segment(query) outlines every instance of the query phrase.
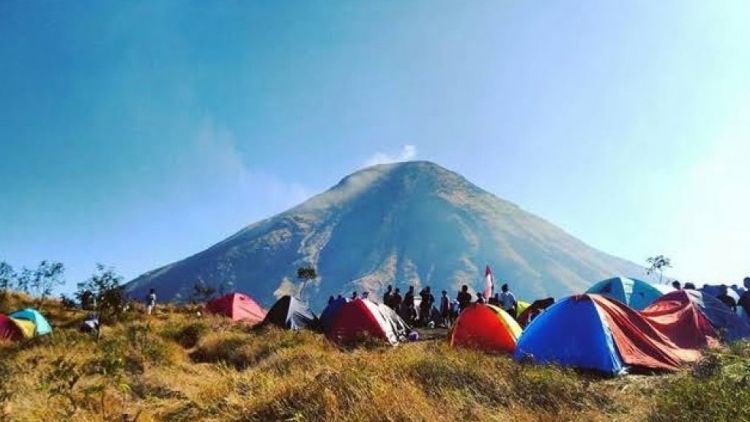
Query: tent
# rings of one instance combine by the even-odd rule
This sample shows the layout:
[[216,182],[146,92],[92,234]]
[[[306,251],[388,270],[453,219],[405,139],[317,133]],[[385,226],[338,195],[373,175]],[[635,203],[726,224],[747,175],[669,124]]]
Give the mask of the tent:
[[526,327],[529,323],[546,309],[555,303],[554,298],[548,298],[537,300],[527,307],[523,311],[519,313],[516,319],[521,327]]
[[320,316],[320,323],[321,327],[324,332],[328,332],[331,327],[335,317],[339,310],[341,306],[350,300],[344,297],[343,297],[339,297],[330,302],[323,311]]
[[222,315],[230,318],[234,321],[245,321],[253,323],[261,322],[266,317],[266,311],[254,300],[249,296],[239,293],[230,293],[214,300],[210,302],[206,305],[206,311],[213,314]]
[[660,298],[639,313],[644,318],[655,328],[670,339],[676,346],[688,349],[700,349],[708,347],[714,347],[718,345],[718,337],[716,332],[709,321],[697,305],[689,299],[689,295],[684,291],[675,291]]
[[523,301],[517,301],[515,310],[515,314],[516,316],[520,315],[527,309],[531,306],[531,304],[527,302]]
[[19,341],[24,339],[24,333],[14,320],[5,315],[0,314],[0,340]]
[[689,290],[678,290],[663,296],[648,308],[644,312],[666,308],[691,305],[696,307],[723,339],[730,342],[750,337],[750,325],[744,320],[734,313],[723,303],[714,297],[701,291]]
[[450,345],[454,347],[461,347],[491,352],[511,352],[515,350],[517,341],[521,334],[522,330],[518,324],[508,313],[496,306],[474,303],[465,309],[456,320],[450,335]]
[[641,280],[623,277],[614,277],[596,283],[585,292],[604,295],[619,301],[627,305],[636,310],[641,310],[658,298],[664,294],[672,291],[672,287],[655,285]]
[[335,343],[346,345],[354,343],[363,334],[382,339],[394,346],[404,338],[405,331],[397,327],[405,325],[401,319],[395,320],[396,315],[391,309],[386,313],[384,309],[368,299],[356,299],[341,305],[331,325],[330,330],[326,333],[328,338]]
[[[536,363],[553,363],[580,368],[597,370],[611,374],[622,373],[628,366],[640,369],[675,370],[684,363],[697,361],[702,356],[698,348],[679,347],[657,326],[652,325],[649,320],[620,302],[595,294],[584,294],[569,297],[549,308],[530,323],[519,339],[513,358],[524,361],[529,360]],[[701,327],[686,327],[693,330],[685,335],[699,337],[705,335]]]
[[271,308],[263,321],[263,325],[270,324],[275,325],[282,328],[296,330],[307,328],[317,330],[319,326],[319,320],[309,308],[307,304],[289,295],[285,295],[278,300]]
[[[49,334],[52,332],[52,328],[44,316],[36,310],[28,308],[13,313],[9,315],[11,319],[22,321],[27,321],[32,323],[34,327],[31,331],[33,335],[39,336]],[[18,326],[28,325],[21,322]],[[24,331],[28,332],[28,328]]]

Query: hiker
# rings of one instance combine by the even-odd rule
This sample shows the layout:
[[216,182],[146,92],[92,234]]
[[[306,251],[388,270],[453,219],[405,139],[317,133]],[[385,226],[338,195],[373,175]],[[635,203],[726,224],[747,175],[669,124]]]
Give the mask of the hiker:
[[352,301],[357,299],[358,298],[358,294],[357,291],[353,291],[351,298]]
[[400,293],[400,288],[396,288],[392,297],[392,300],[390,306],[394,311],[398,311],[398,310],[402,303],[403,299]]
[[485,304],[485,300],[484,296],[482,292],[477,292],[476,295],[477,295],[477,299],[476,303],[483,304]]
[[93,313],[89,313],[84,321],[80,324],[80,331],[86,333],[90,333],[96,335],[97,338],[99,338],[100,330],[100,323],[97,314]]
[[675,279],[672,283],[672,287],[676,290],[681,290],[681,285],[680,281],[676,280]]
[[156,296],[155,289],[152,288],[146,298],[146,302],[147,312],[148,315],[151,315],[155,307],[157,298]]
[[691,282],[686,282],[684,286],[684,290],[696,290],[696,286]]
[[409,289],[405,295],[401,308],[402,310],[402,317],[409,325],[413,324],[416,317],[416,311],[414,303],[414,286],[410,286]]
[[459,313],[467,308],[471,304],[472,300],[471,294],[468,291],[468,285],[463,285],[460,291],[457,296],[457,300],[459,305],[458,313]]
[[489,298],[491,299],[488,300],[488,304],[496,306],[500,306],[500,302],[499,293],[495,293],[495,295]]
[[335,300],[333,295],[329,296],[329,298],[327,304],[328,302],[328,306],[329,305],[335,301],[333,300]]
[[442,290],[441,295],[440,309],[440,313],[442,320],[442,324],[445,328],[452,326],[452,319],[451,304],[450,299],[446,290]]
[[504,310],[514,318],[516,317],[516,307],[517,303],[516,299],[514,295],[510,290],[507,283],[501,286],[501,290],[502,292],[499,297],[500,301],[500,307]]
[[364,299],[368,299],[369,297],[369,291],[364,291],[362,297]]
[[419,315],[420,321],[423,325],[426,325],[430,319],[430,314],[435,300],[434,297],[431,293],[431,287],[427,286],[419,292],[421,298]]
[[750,318],[750,277],[744,277],[743,284],[746,289],[740,298],[739,303],[745,314],[746,318]]
[[736,308],[737,304],[735,300],[728,293],[728,288],[726,285],[722,284],[720,288],[720,294],[716,297],[726,305],[734,312],[736,312]]
[[384,293],[382,302],[387,306],[392,307],[391,305],[393,298],[393,290],[392,285],[388,285],[387,288],[386,292]]

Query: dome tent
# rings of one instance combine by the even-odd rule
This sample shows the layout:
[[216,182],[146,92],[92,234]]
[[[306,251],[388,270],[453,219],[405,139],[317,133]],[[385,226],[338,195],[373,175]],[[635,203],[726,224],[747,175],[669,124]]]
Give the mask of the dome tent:
[[325,332],[329,331],[337,314],[341,307],[343,305],[349,301],[349,299],[344,297],[338,297],[328,304],[321,314],[320,317],[320,321],[321,329]]
[[310,329],[317,330],[319,326],[319,320],[309,308],[307,304],[289,295],[285,295],[278,300],[271,308],[263,321],[262,325],[272,324],[285,329],[297,330],[306,328]]
[[326,334],[329,339],[337,344],[346,345],[352,344],[363,334],[383,339],[393,346],[402,341],[406,333],[404,328],[399,328],[406,326],[400,318],[391,310],[387,312],[376,304],[367,299],[356,299],[340,306],[329,331]]
[[673,290],[671,287],[655,285],[641,280],[623,277],[614,277],[596,283],[585,292],[599,294],[612,298],[621,302],[636,310],[642,310],[662,295]]
[[702,356],[698,348],[704,343],[699,340],[711,334],[703,325],[683,325],[680,329],[693,330],[685,336],[700,339],[688,347],[679,347],[670,338],[673,327],[664,328],[650,323],[648,319],[621,303],[606,297],[594,294],[583,294],[569,297],[552,306],[531,322],[519,339],[513,358],[520,361],[530,360],[536,363],[553,363],[579,368],[596,370],[614,375],[622,372],[628,367],[653,370],[677,370],[683,363],[697,361]]
[[24,339],[24,333],[14,320],[5,315],[0,314],[0,340],[19,341]]
[[[29,308],[17,311],[9,315],[9,317],[15,320],[19,320],[21,325],[25,321],[32,323],[34,327],[33,326],[32,336],[39,336],[49,334],[52,332],[52,328],[46,318],[36,310]],[[23,331],[27,332],[30,330],[26,329]]]
[[694,305],[702,314],[723,339],[730,342],[750,337],[750,325],[744,320],[734,313],[723,303],[711,295],[701,291],[691,290],[678,290],[663,296],[642,312],[646,315],[661,312],[665,312],[669,309],[690,304]]
[[516,321],[507,313],[497,306],[474,303],[464,310],[456,320],[450,335],[450,345],[454,347],[462,347],[490,352],[511,352],[515,350],[517,341],[523,331]]
[[266,317],[266,312],[257,302],[247,295],[239,293],[229,293],[206,304],[206,311],[213,314],[222,315],[228,317],[234,321],[244,321],[254,323],[260,322]]

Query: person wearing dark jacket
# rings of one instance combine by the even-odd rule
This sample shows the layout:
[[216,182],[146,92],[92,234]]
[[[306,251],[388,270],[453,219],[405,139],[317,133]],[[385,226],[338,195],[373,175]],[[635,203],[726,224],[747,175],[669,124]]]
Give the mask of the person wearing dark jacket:
[[457,300],[459,304],[459,313],[465,309],[471,304],[472,300],[472,296],[468,291],[468,285],[463,285],[460,291],[457,296]]
[[393,293],[393,289],[391,285],[388,285],[387,289],[383,296],[383,303],[387,306],[392,307]]
[[450,298],[449,298],[446,290],[443,290],[441,296],[440,309],[440,313],[442,320],[442,324],[446,327],[450,327],[452,324],[452,316]]
[[725,285],[721,285],[720,293],[717,297],[720,301],[729,307],[733,311],[731,312],[736,312],[736,308],[737,304],[734,298],[731,297],[728,293],[728,287]]
[[403,302],[401,306],[402,312],[402,317],[409,325],[413,324],[416,317],[416,311],[414,303],[414,286],[410,286],[408,291],[404,296]]
[[435,300],[433,295],[431,293],[431,287],[427,286],[419,292],[421,298],[419,315],[420,321],[424,326],[429,322],[431,315],[431,311]]
[[390,306],[394,311],[398,311],[402,303],[403,299],[400,293],[400,288],[396,288],[394,293],[392,297],[392,301]]
[[748,317],[750,317],[750,277],[745,277],[743,281],[744,286],[747,290],[743,293],[739,300],[739,304],[743,309]]

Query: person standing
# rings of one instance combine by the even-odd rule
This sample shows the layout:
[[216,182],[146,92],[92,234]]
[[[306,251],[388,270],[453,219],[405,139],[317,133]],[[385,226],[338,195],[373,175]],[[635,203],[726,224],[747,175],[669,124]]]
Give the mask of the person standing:
[[402,303],[403,299],[400,293],[400,288],[396,288],[392,297],[391,305],[390,306],[393,310],[398,312],[399,309]]
[[412,325],[416,317],[416,311],[414,303],[414,286],[410,286],[409,289],[405,295],[402,305],[402,317],[408,324]]
[[420,304],[419,317],[420,321],[424,326],[428,323],[431,317],[431,311],[435,300],[433,295],[431,293],[431,288],[427,286],[420,291],[420,296],[421,300]]
[[718,299],[732,310],[732,312],[736,312],[736,308],[737,304],[734,298],[731,297],[728,293],[728,286],[722,284],[720,288],[720,294],[716,297]]
[[739,303],[744,312],[744,315],[747,321],[750,319],[750,277],[744,277],[743,284],[746,290],[745,291],[740,298]]
[[442,323],[444,327],[450,327],[452,324],[452,316],[450,299],[446,290],[443,290],[441,295],[440,310],[440,314],[442,319]]
[[513,317],[516,318],[516,307],[517,303],[516,299],[514,295],[510,290],[507,283],[501,286],[501,290],[502,292],[499,299],[501,308]]
[[156,305],[157,297],[155,291],[156,290],[152,288],[146,298],[146,302],[147,314],[151,315],[154,310]]
[[472,302],[472,297],[468,290],[468,285],[463,285],[457,296],[457,300],[459,305],[458,313],[459,313],[466,309]]
[[392,308],[393,294],[393,290],[392,285],[388,285],[386,291],[383,296],[383,303],[387,306]]

